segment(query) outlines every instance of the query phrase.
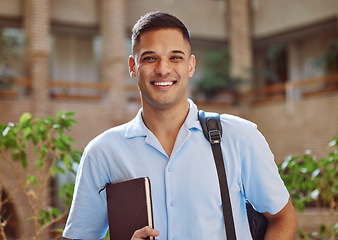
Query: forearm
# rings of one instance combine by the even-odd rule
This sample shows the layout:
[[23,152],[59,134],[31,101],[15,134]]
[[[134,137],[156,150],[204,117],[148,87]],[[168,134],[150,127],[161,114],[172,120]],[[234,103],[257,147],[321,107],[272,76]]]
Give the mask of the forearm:
[[264,240],[290,240],[294,239],[297,227],[297,216],[295,211],[290,201],[289,201],[283,209],[278,213],[274,215],[266,214],[266,215],[268,219],[268,227],[265,236]]

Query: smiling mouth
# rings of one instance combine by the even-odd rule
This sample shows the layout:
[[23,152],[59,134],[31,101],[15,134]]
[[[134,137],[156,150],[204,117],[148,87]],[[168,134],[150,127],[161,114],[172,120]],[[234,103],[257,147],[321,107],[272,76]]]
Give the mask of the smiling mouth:
[[154,81],[150,83],[156,86],[170,86],[176,83],[178,81],[162,81],[164,82],[158,81]]

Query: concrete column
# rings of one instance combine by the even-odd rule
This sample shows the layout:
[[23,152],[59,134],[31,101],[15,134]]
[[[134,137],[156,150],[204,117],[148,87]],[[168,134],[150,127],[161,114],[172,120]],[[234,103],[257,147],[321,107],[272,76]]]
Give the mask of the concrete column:
[[[288,74],[289,78],[287,82],[290,83],[298,81],[302,78],[300,62],[299,48],[300,48],[297,42],[292,42],[294,43],[289,44],[287,49],[288,53]],[[299,89],[288,88],[287,97],[289,101],[299,100],[301,96],[301,93]]]
[[27,68],[28,77],[31,81],[31,88],[32,108],[33,114],[37,117],[45,117],[48,113],[49,91],[48,80],[49,82],[49,63],[48,59],[49,51],[49,41],[50,19],[50,4],[49,0],[24,0],[24,24],[26,44]]
[[250,89],[251,85],[252,72],[252,56],[251,35],[250,0],[227,0],[227,19],[228,29],[229,43],[232,62],[231,71],[231,75],[236,78],[247,79],[249,82],[243,83],[239,86],[241,92],[245,92]]
[[101,32],[103,41],[102,48],[102,73],[103,81],[107,83],[110,87],[106,104],[108,109],[107,110],[111,117],[113,123],[120,123],[125,120],[126,110],[125,77],[126,77],[127,64],[126,51],[125,47],[126,43],[126,19],[125,0],[101,0]]

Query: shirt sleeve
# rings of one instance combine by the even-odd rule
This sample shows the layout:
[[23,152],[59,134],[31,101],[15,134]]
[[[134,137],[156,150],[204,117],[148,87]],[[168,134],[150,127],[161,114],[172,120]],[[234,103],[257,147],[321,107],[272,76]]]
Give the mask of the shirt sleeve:
[[277,166],[274,160],[274,157],[264,136],[258,131],[256,127],[253,127],[250,132],[243,151],[244,153],[242,157],[242,180],[245,196],[258,212],[268,212],[271,214],[276,214],[285,206],[289,198],[289,194],[279,174]]
[[101,239],[105,237],[108,227],[106,192],[102,191],[99,195],[99,190],[105,185],[106,181],[103,174],[92,160],[86,150],[82,157],[76,178],[73,199],[68,219],[63,233],[63,237],[74,239]]

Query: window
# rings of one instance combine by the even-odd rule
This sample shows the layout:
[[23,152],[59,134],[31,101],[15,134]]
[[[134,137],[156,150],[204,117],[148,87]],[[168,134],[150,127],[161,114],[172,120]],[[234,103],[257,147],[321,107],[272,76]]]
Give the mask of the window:
[[[98,90],[88,87],[84,87],[83,83],[95,83],[99,82],[100,50],[100,39],[92,31],[70,31],[67,29],[59,29],[53,33],[52,40],[51,61],[51,80],[56,83],[58,82],[75,83],[72,87],[60,87],[61,85],[55,85],[52,90],[52,94],[73,94],[96,95]],[[78,88],[76,84],[79,83]]]
[[24,76],[24,39],[23,30],[16,28],[0,28],[0,88],[10,88],[14,83],[15,79]]

